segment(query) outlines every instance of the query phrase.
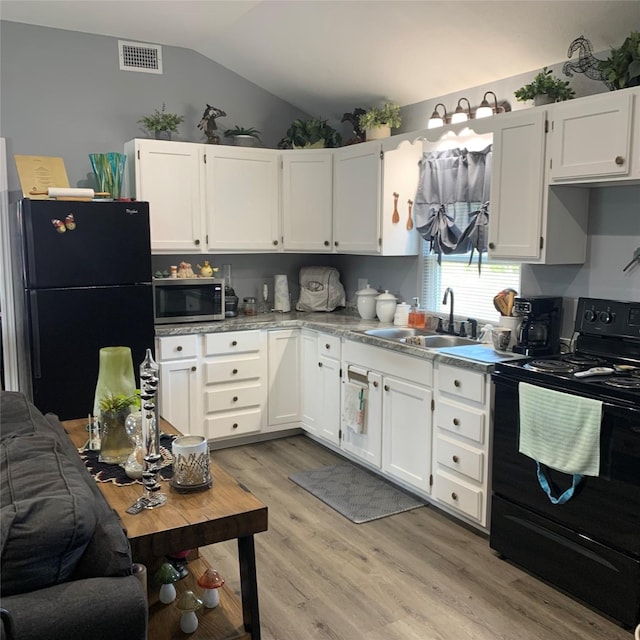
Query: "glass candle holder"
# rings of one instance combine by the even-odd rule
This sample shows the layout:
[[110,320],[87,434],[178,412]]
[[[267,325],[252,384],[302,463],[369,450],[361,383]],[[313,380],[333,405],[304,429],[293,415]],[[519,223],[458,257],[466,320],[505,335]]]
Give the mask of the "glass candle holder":
[[196,491],[211,488],[212,480],[210,473],[210,463],[208,445],[204,436],[192,435],[185,435],[175,439],[172,444],[173,466],[173,475],[170,481],[172,488],[179,492]]

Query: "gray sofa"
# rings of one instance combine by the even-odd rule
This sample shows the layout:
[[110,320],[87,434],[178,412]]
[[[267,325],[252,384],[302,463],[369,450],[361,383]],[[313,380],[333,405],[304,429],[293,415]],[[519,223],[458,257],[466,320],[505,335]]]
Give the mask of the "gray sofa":
[[70,639],[110,640],[114,639],[142,640],[146,638],[148,613],[146,596],[139,580],[133,575],[130,547],[117,514],[109,507],[56,416],[48,413],[45,417],[20,393],[0,391],[0,604],[2,620],[0,638],[11,640],[43,640]]

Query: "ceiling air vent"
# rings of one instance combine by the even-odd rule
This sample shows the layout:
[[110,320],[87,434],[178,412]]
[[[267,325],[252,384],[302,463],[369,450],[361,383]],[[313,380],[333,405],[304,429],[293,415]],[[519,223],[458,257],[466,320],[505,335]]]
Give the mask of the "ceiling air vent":
[[134,42],[124,41],[118,40],[119,50],[120,70],[124,70],[148,73],[162,74],[162,53],[161,46]]

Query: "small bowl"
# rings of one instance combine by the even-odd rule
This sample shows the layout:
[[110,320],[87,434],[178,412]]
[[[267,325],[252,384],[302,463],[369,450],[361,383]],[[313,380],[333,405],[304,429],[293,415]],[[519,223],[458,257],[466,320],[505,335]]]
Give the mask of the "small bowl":
[[501,352],[507,352],[508,350],[511,337],[511,329],[502,327],[498,327],[491,330],[491,336],[493,344],[494,350]]

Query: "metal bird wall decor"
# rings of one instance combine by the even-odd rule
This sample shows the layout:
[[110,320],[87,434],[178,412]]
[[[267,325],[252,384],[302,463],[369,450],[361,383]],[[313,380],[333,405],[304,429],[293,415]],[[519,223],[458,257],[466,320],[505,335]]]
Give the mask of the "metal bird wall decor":
[[601,60],[593,56],[593,49],[591,43],[584,36],[580,36],[572,41],[568,49],[567,57],[572,58],[573,54],[578,52],[578,59],[567,61],[563,66],[563,73],[567,76],[571,77],[576,73],[583,73],[587,77],[593,80],[603,82],[609,90],[614,90],[614,86],[606,80],[600,68],[600,64]]
[[216,133],[217,127],[215,120],[219,117],[224,117],[227,115],[223,110],[210,106],[212,105],[207,104],[206,108],[198,125],[196,126],[200,129],[203,130],[207,138],[207,144],[220,144],[220,136]]

